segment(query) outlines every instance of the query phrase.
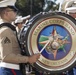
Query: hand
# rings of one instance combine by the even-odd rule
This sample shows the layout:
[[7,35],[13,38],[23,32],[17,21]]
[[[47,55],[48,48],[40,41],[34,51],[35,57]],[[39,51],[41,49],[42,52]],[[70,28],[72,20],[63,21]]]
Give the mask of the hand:
[[23,16],[18,16],[15,21],[15,24],[20,23],[22,23],[23,22],[22,17]]
[[31,56],[28,58],[28,62],[31,64],[36,62],[40,57],[40,56],[39,52],[38,54],[35,54]]
[[15,20],[15,24],[19,23],[23,23],[25,21],[26,23],[26,19],[27,21],[30,17],[30,15],[24,17],[20,16],[17,16],[17,19]]

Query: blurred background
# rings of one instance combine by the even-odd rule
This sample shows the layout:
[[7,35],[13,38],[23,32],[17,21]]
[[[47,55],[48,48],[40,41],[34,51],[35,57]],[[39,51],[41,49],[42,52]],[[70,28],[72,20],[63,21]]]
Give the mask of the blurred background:
[[33,16],[38,13],[41,12],[55,11],[60,11],[61,9],[61,5],[63,1],[64,0],[17,0],[16,5],[16,6],[19,10],[20,14],[23,16],[29,15],[29,13],[32,17]]

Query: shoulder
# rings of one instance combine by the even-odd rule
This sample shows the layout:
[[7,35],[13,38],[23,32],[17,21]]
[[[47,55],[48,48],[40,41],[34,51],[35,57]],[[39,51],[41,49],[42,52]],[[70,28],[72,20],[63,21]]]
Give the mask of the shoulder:
[[9,34],[13,33],[13,29],[12,31],[9,27],[6,26],[4,26],[0,28],[0,34]]

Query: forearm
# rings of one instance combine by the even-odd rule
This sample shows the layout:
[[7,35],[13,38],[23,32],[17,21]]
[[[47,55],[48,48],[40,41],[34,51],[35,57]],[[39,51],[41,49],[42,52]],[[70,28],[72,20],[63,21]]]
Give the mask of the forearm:
[[19,64],[17,63],[27,63],[28,61],[28,57],[27,56],[23,56],[20,54],[12,54],[14,53],[10,54],[6,56],[3,56],[5,57],[1,60],[4,62],[15,63]]

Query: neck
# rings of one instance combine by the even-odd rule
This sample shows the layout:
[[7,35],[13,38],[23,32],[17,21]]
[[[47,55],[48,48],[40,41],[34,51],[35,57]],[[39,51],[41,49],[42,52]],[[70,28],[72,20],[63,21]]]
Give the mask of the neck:
[[11,23],[11,21],[4,19],[3,18],[3,22],[7,23]]
[[2,17],[1,17],[3,21],[3,22],[10,23],[12,22],[8,17],[4,16]]

